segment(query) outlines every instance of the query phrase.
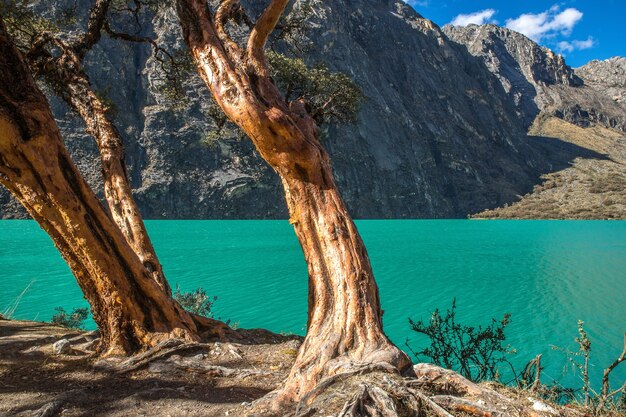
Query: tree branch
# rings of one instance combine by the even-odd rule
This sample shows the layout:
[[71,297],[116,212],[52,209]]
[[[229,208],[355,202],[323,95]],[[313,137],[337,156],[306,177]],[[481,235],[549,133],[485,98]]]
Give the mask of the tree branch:
[[[226,103],[237,99],[240,95],[234,92],[243,91],[245,87],[242,82],[241,66],[232,60],[216,31],[214,19],[210,10],[207,5],[206,0],[176,0],[176,8],[183,32],[183,36],[197,65],[201,66],[200,73],[219,104],[223,108]],[[228,96],[230,100],[220,100],[224,96]]]
[[101,38],[101,33],[106,21],[106,16],[112,0],[97,0],[91,9],[88,24],[87,31],[76,41],[71,46],[72,48],[81,61],[84,56]]
[[626,359],[626,334],[624,334],[624,348],[621,354],[609,367],[604,370],[602,382],[602,391],[603,399],[605,400],[609,397],[613,395],[621,390],[626,386],[626,382],[623,387],[617,390],[615,393],[609,394],[609,379],[610,375],[614,368],[615,368],[622,362]]
[[162,70],[168,77],[171,75],[167,69],[165,60],[158,54],[164,54],[173,66],[177,64],[175,58],[167,50],[163,48],[152,38],[143,36],[114,31],[110,26],[109,22],[106,21],[103,28],[106,33],[113,39],[119,39],[127,42],[140,43],[146,43],[152,45],[154,59],[159,63]]
[[217,34],[224,46],[231,59],[238,64],[242,62],[244,54],[241,48],[230,36],[227,32],[225,27],[229,20],[235,19],[237,14],[241,11],[241,6],[239,0],[222,0],[215,13],[215,26]]
[[259,76],[269,76],[269,70],[265,59],[264,48],[268,38],[275,28],[288,3],[288,0],[271,0],[270,4],[266,8],[255,24],[251,32],[247,43],[246,52],[248,60]]

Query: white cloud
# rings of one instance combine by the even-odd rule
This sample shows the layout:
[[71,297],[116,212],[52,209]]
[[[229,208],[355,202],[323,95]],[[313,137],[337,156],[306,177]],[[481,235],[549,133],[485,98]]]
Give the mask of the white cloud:
[[536,41],[540,41],[543,37],[553,37],[557,35],[569,36],[575,25],[583,18],[583,13],[574,8],[568,8],[561,11],[558,5],[541,13],[535,14],[529,13],[523,14],[516,18],[506,20],[506,27],[521,33]]
[[450,23],[451,25],[458,26],[466,26],[470,24],[474,24],[481,25],[487,23],[498,23],[492,19],[496,12],[496,10],[492,9],[485,9],[477,12],[466,14],[460,14],[455,17]]
[[572,52],[575,50],[580,50],[589,49],[595,46],[595,40],[589,36],[587,40],[560,41],[557,45],[558,50],[562,53],[565,52]]

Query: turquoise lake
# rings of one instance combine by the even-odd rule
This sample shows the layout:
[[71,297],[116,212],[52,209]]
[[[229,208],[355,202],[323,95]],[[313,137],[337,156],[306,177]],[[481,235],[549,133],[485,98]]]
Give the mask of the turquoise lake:
[[[519,352],[510,359],[519,367],[539,353],[544,353],[545,383],[554,377],[566,385],[578,385],[579,378],[568,368],[564,353],[551,349],[553,345],[576,350],[577,320],[584,320],[592,342],[592,377],[599,381],[602,369],[620,354],[626,325],[626,222],[562,221],[381,220],[356,222],[369,251],[381,293],[386,333],[402,347],[407,339],[415,347],[424,341],[411,332],[407,318],[428,318],[435,308],[446,309],[456,297],[458,320],[468,324],[488,324],[491,318],[501,318],[504,313],[512,313],[512,322],[507,329],[508,343]],[[291,227],[286,221],[148,221],[148,227],[170,283],[185,290],[201,287],[218,298],[214,308],[216,316],[238,322],[241,327],[263,327],[278,332],[304,333],[306,321],[307,275],[302,253]],[[15,312],[14,318],[49,320],[56,306],[63,306],[66,310],[87,305],[69,270],[44,232],[33,221],[0,221],[0,312],[9,306],[29,283],[33,281]],[[626,379],[626,366],[614,375],[614,385]]]

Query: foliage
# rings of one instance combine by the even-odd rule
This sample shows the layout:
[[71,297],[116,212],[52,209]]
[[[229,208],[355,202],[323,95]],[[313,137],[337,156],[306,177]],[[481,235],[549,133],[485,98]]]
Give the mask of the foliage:
[[98,98],[105,108],[105,113],[111,118],[115,118],[119,112],[119,108],[115,102],[110,98],[111,87],[109,86],[102,89],[98,89],[94,90],[94,93]]
[[172,111],[179,112],[185,110],[190,104],[189,93],[186,89],[184,84],[195,72],[195,66],[192,58],[187,49],[177,49],[171,50],[159,49],[154,51],[153,56],[157,64],[157,75],[156,84],[157,88],[165,100],[165,104],[169,106]]
[[63,307],[56,307],[55,310],[56,312],[51,319],[52,323],[60,326],[72,329],[84,329],[84,321],[89,317],[89,312],[87,308],[74,308],[71,313],[67,313]]
[[569,387],[564,387],[555,382],[550,385],[540,384],[537,388],[535,392],[536,395],[541,398],[557,404],[570,404],[576,401],[576,395],[577,389]]
[[186,310],[192,313],[206,317],[213,317],[212,307],[217,298],[217,296],[210,297],[203,288],[198,288],[189,292],[183,292],[177,284],[174,295],[174,299]]
[[287,101],[292,101],[302,99],[310,106],[310,113],[319,125],[326,123],[340,123],[355,122],[356,118],[363,96],[361,90],[348,75],[340,72],[331,72],[323,63],[309,68],[302,58],[291,58],[279,53],[268,51],[267,56],[274,78],[278,87],[283,93]]
[[583,384],[582,390],[584,394],[585,403],[586,405],[590,402],[589,367],[589,361],[591,353],[591,343],[584,328],[584,322],[579,320],[578,323],[578,336],[574,339],[579,347],[578,351],[570,351],[570,350],[557,347],[553,347],[553,349],[561,351],[565,354],[568,361],[574,369],[581,373]]
[[411,349],[407,341],[407,346],[416,357],[423,355],[428,357],[436,364],[456,371],[472,381],[497,380],[499,373],[499,364],[506,363],[510,365],[506,357],[509,353],[514,353],[508,345],[504,345],[506,337],[504,332],[510,321],[510,314],[505,314],[501,320],[492,319],[492,323],[485,327],[464,325],[457,322],[456,317],[456,300],[453,300],[451,308],[442,315],[438,309],[433,312],[428,322],[421,320],[417,321],[409,320],[413,331],[428,337],[431,345],[417,351]]
[[504,330],[510,322],[510,314],[505,314],[502,320],[492,319],[492,323],[486,327],[465,326],[456,322],[456,304],[454,300],[451,308],[442,315],[437,309],[433,312],[428,322],[408,320],[413,330],[429,338],[431,345],[418,351],[413,350],[407,341],[406,345],[415,356],[423,355],[429,357],[437,365],[457,371],[472,381],[497,380],[499,375],[498,365],[504,362],[508,364],[513,372],[517,388],[531,392],[535,396],[559,404],[575,404],[580,401],[579,392],[583,392],[583,407],[594,416],[607,416],[620,415],[626,411],[626,382],[612,392],[609,386],[609,378],[611,371],[626,360],[626,334],[624,344],[624,351],[604,372],[602,393],[593,391],[589,378],[589,361],[591,354],[592,345],[582,321],[578,321],[578,335],[574,339],[578,346],[578,351],[572,351],[556,347],[553,348],[564,352],[575,370],[581,374],[583,385],[580,389],[560,386],[555,380],[551,385],[542,384],[541,379],[541,354],[529,362],[518,375],[506,358],[506,354],[513,352],[508,345],[504,346],[505,338]]
[[27,49],[32,43],[37,36],[44,32],[58,33],[59,29],[59,23],[44,17],[34,9],[34,0],[2,0],[0,3],[0,13],[9,33],[13,36],[17,46],[23,50]]
[[275,45],[282,40],[282,44],[291,50],[295,55],[299,56],[314,48],[314,42],[309,38],[308,34],[314,27],[312,20],[314,13],[314,8],[312,4],[312,0],[302,0],[304,1],[294,2],[293,6],[288,13],[283,14],[276,27],[271,39],[271,46],[273,50]]

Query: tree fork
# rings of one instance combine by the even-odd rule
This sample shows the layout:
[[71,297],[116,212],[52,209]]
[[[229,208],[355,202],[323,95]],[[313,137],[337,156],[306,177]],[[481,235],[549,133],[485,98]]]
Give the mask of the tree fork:
[[197,65],[200,74],[225,114],[248,135],[261,155],[281,178],[292,223],[306,259],[309,275],[309,306],[307,334],[288,379],[278,396],[278,400],[299,401],[324,378],[372,363],[389,363],[398,371],[410,370],[410,359],[385,336],[382,326],[382,314],[378,291],[365,247],[335,184],[328,155],[318,139],[318,128],[313,118],[308,114],[302,101],[286,102],[271,79],[263,50],[266,41],[288,2],[284,0],[272,0],[254,25],[243,58],[240,49],[233,47],[224,30],[222,21],[216,21],[205,2],[201,0],[177,0],[177,9],[185,40]]
[[[94,138],[99,151],[105,198],[113,219],[120,229],[128,242],[155,280],[170,295],[171,289],[165,278],[162,268],[146,229],[142,216],[134,198],[125,164],[125,155],[123,141],[118,131],[107,115],[107,107],[95,93],[81,63],[85,55],[100,39],[102,30],[107,26],[106,14],[110,5],[110,0],[97,0],[90,13],[87,31],[73,43],[68,43],[48,33],[39,34],[27,56],[31,66],[38,75],[43,76],[61,98],[78,113],[85,123],[87,132]],[[46,49],[51,44],[62,52],[55,56]]]
[[201,330],[193,316],[184,311],[153,279],[88,186],[69,157],[45,97],[37,87],[21,54],[15,47],[0,17],[0,55],[4,58],[0,63],[0,166],[0,182],[9,189],[48,234],[70,267],[91,306],[94,318],[101,332],[101,350],[108,354],[126,354],[154,345],[168,337],[179,337],[189,340],[199,340]]

